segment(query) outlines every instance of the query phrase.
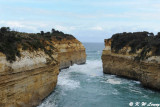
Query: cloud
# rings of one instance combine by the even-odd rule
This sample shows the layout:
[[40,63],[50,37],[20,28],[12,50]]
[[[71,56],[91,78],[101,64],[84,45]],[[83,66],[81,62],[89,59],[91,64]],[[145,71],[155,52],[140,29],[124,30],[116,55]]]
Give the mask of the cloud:
[[98,25],[87,25],[89,24],[83,25],[74,25],[70,24],[70,25],[62,23],[56,23],[48,21],[49,22],[43,21],[45,22],[37,21],[0,21],[1,28],[3,26],[8,26],[15,30],[25,32],[36,33],[41,31],[42,30],[46,32],[51,30],[53,28],[64,32],[65,33],[72,34],[81,41],[84,42],[103,42],[103,39],[108,38],[110,38],[113,34],[121,32],[130,32],[143,31],[147,31],[156,33],[160,30],[158,22],[157,25],[152,25],[152,22],[148,23],[137,23],[133,24],[132,22],[113,22],[115,21],[109,22],[101,23]]
[[69,27],[60,25],[55,25],[55,29],[65,32],[70,33],[74,30],[77,28],[73,26],[67,26]]
[[82,1],[74,0],[17,0],[7,0],[9,1],[0,0],[0,10],[1,14],[0,15],[1,19],[0,22],[0,26],[8,26],[19,31],[30,32],[38,32],[42,30],[47,31],[53,28],[62,31],[66,33],[74,34],[77,38],[83,41],[91,41],[89,42],[99,41],[97,42],[103,41],[104,38],[109,38],[113,34],[119,32],[125,32],[142,31],[146,30],[152,32],[156,32],[160,31],[160,23],[158,23],[160,20],[160,0],[132,0],[134,1],[126,0],[80,0]]
[[0,21],[0,26],[3,27],[1,26],[9,27],[14,30],[16,30],[24,32],[39,32],[39,29],[48,26],[44,24],[39,22],[34,22],[20,21]]
[[104,29],[102,27],[98,26],[90,28],[93,30],[103,31],[102,30]]
[[55,28],[57,30],[62,31],[66,33],[70,33],[77,28],[75,27],[77,26],[68,26],[57,24],[52,22],[48,22],[32,21],[0,21],[0,27],[4,26],[7,27],[11,27],[11,29],[18,30],[18,31],[27,32],[36,33],[42,30],[48,32],[46,31],[53,29],[51,28]]

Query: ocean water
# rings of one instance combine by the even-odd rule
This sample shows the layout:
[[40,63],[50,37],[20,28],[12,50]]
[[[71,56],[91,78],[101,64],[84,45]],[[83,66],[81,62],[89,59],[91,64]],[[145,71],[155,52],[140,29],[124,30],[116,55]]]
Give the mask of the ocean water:
[[104,47],[104,43],[83,43],[86,48],[87,57],[87,61],[86,64],[82,65],[74,65],[67,69],[61,71],[58,78],[58,82],[56,87],[52,94],[45,99],[39,107],[126,107],[139,105],[140,107],[143,105],[141,104],[146,105],[145,107],[150,104],[160,104],[160,93],[158,92],[143,88],[140,83],[140,82],[132,80],[130,80],[118,77],[114,75],[103,74],[102,64],[101,57],[102,51]]

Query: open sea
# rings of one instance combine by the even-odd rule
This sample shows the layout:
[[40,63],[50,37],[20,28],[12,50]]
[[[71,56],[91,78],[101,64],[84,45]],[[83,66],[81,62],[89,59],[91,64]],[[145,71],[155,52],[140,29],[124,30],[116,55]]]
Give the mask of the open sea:
[[102,51],[104,48],[104,44],[102,43],[83,43],[86,49],[87,59],[86,64],[82,65],[74,65],[67,69],[62,70],[59,75],[58,78],[58,82],[56,87],[53,91],[51,95],[46,98],[39,107],[128,107],[132,106],[134,107],[139,105],[139,107],[146,107],[152,104],[159,104],[160,106],[160,92],[153,91],[149,89],[147,89],[141,86],[140,82],[123,78],[118,77],[114,75],[103,74],[102,64],[101,57]]

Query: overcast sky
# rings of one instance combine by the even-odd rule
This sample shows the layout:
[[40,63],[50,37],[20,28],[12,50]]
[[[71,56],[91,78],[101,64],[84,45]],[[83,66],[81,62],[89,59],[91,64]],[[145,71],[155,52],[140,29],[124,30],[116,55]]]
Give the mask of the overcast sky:
[[44,31],[48,31],[52,28],[62,31],[66,33],[72,34],[82,42],[103,42],[105,38],[109,38],[115,33],[124,32],[143,31],[147,31],[156,33],[160,31],[160,0],[0,0],[0,27],[4,26],[8,26],[15,30],[26,32],[38,32],[42,30]]

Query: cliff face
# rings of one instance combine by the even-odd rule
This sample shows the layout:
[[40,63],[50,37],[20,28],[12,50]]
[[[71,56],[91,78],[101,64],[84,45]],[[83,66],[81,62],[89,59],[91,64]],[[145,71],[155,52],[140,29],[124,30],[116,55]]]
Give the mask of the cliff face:
[[[17,58],[16,62],[11,63],[7,62],[6,59],[5,54],[4,56],[1,52],[0,59],[0,106],[3,107],[31,107],[36,105],[39,104],[42,99],[43,99],[51,93],[56,85],[57,81],[57,77],[59,72],[59,64],[55,61],[52,60],[43,51],[31,52],[25,51],[20,53],[22,53],[22,54],[21,58]],[[58,56],[55,53],[54,57],[56,60]],[[47,60],[50,60],[50,62],[47,62]]]
[[[138,48],[135,46],[140,46],[142,41],[138,43],[137,42],[134,46],[130,45],[132,42],[137,40],[135,39],[128,40],[128,38],[122,34],[123,35],[123,39],[125,39],[127,38],[127,42],[128,43],[124,44],[125,43],[122,39],[121,43],[118,42],[118,40],[113,40],[116,38],[112,37],[111,39],[106,39],[105,42],[105,48],[103,51],[102,57],[103,65],[103,72],[108,74],[112,74],[129,78],[141,81],[141,82],[143,86],[155,89],[160,90],[160,57],[155,50],[157,50],[158,47],[154,45],[148,45],[148,47],[145,45],[141,45],[143,46]],[[157,36],[153,37],[151,38],[153,38],[159,42],[159,40],[157,40]],[[146,38],[144,38],[145,41],[147,37],[148,38],[150,38],[151,37],[147,35]],[[121,38],[121,35],[117,35],[119,36],[118,39]],[[132,35],[129,36],[130,39],[131,36],[135,37]],[[119,46],[119,45],[123,45],[124,46]]]
[[[6,42],[10,40],[10,32],[8,31],[4,33],[3,34],[0,30],[0,37],[2,37],[5,42],[1,41],[0,42],[0,107],[32,107],[37,105],[46,97],[53,91],[56,86],[59,72],[59,69],[65,68],[75,63],[78,64],[85,63],[86,58],[85,49],[81,42],[80,43],[77,39],[70,35],[65,35],[66,34],[61,33],[59,34],[63,34],[62,36],[55,36],[60,33],[52,34],[53,36],[46,37],[45,35],[36,37],[35,33],[33,37],[28,34],[20,33],[16,33],[16,35],[11,38],[15,40],[10,42],[12,43],[8,43]],[[11,49],[7,50],[8,44]],[[16,52],[12,50],[13,45]],[[18,34],[22,36],[22,37],[17,36],[17,34]],[[13,52],[17,54],[10,53],[8,52]]]
[[58,41],[54,42],[53,40],[53,44],[54,43],[56,48],[60,51],[58,51],[58,57],[59,55],[58,59],[60,62],[60,69],[68,68],[70,66],[74,64],[84,64],[86,61],[86,56],[85,49],[81,42],[80,42],[76,39],[69,40],[63,39],[62,41]]

